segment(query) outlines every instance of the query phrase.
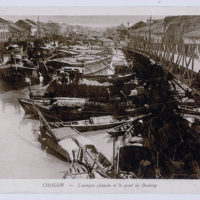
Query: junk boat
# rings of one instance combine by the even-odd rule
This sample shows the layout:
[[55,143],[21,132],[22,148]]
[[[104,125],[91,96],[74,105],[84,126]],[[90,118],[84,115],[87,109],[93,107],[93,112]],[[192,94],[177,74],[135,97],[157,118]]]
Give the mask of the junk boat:
[[123,115],[128,114],[126,111],[127,105],[121,104],[100,103],[91,101],[86,100],[88,99],[80,98],[72,98],[66,97],[60,98],[56,97],[58,98],[42,98],[37,100],[27,99],[18,99],[19,102],[22,107],[25,111],[25,112],[29,114],[33,114],[37,116],[37,114],[33,108],[32,103],[33,101],[35,105],[35,106],[40,109],[40,110],[45,117],[46,118],[51,120],[49,121],[67,121],[80,120],[87,119],[91,117],[94,117],[110,115]]
[[21,65],[15,64],[6,64],[8,65],[1,66],[0,69],[0,75],[4,81],[11,83],[14,86],[27,86],[31,84],[35,84],[39,82],[39,80],[37,74],[37,69],[35,68],[25,67]]
[[73,97],[84,98],[88,98],[92,101],[105,102],[107,102],[108,92],[108,88],[110,92],[110,96],[109,101],[113,103],[113,101],[118,101],[120,104],[119,100],[120,96],[119,94],[120,90],[124,91],[124,92],[128,97],[128,95],[131,91],[133,89],[137,86],[134,82],[123,83],[121,81],[115,84],[107,83],[100,83],[96,81],[89,81],[84,78],[79,84],[69,83],[71,84],[65,84],[61,82],[56,78],[57,79],[52,80],[47,89],[46,92],[45,96],[48,97]]
[[120,75],[100,75],[90,74],[88,75],[83,75],[83,77],[89,80],[95,80],[101,83],[106,82],[112,83],[116,83],[118,81],[127,82],[132,80],[133,79],[133,75],[132,74]]
[[[38,140],[46,150],[49,150],[57,155],[61,156],[66,161],[71,163],[72,167],[76,162],[84,171],[83,173],[87,173],[91,175],[93,171],[97,173],[102,177],[106,178],[110,178],[107,172],[109,171],[112,165],[105,155],[98,151],[98,150],[94,143],[87,138],[81,136],[79,132],[71,128],[67,127],[52,129],[51,128],[38,108],[32,103],[33,107],[40,117],[41,126],[40,127],[40,133],[38,137]],[[75,175],[76,175],[82,172],[78,170]],[[70,173],[72,175],[74,175],[71,171]],[[65,175],[66,177],[66,172]]]
[[111,129],[106,132],[113,137],[121,136],[133,129],[133,126],[134,122],[145,118],[146,117],[150,116],[150,114],[146,114],[148,115],[140,115],[135,117],[130,120],[126,121],[126,123],[124,123]]
[[124,117],[120,119],[119,116],[117,119],[115,116],[109,115],[108,116],[92,117],[86,120],[73,121],[65,122],[51,122],[49,123],[51,127],[57,128],[64,127],[69,127],[74,128],[79,131],[82,132],[93,131],[98,130],[111,128],[122,124],[127,123],[127,121],[132,121],[131,118],[126,117],[126,118]]

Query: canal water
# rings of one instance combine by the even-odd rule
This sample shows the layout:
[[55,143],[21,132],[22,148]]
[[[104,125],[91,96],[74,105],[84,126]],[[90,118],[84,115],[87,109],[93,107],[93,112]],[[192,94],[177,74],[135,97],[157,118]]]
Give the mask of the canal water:
[[[52,179],[59,179],[63,177],[63,171],[66,171],[68,167],[68,163],[61,160],[41,149],[41,145],[37,140],[37,136],[39,129],[39,121],[31,118],[30,116],[26,115],[17,100],[17,98],[26,97],[28,93],[28,88],[14,90],[8,85],[4,82],[0,80],[0,179],[46,179],[44,178]],[[96,143],[99,150],[110,158],[111,161],[112,157],[112,139],[110,139],[106,131],[98,131],[94,132],[83,133],[83,135],[91,140]]]
[[17,101],[17,98],[26,96],[27,92],[28,92],[27,88],[20,90],[13,90],[7,85],[4,82],[0,81],[0,178],[5,179],[14,179],[51,178],[62,178],[63,174],[59,172],[66,171],[67,165],[66,163],[47,153],[41,149],[41,145],[37,140],[37,132],[39,129],[39,124],[38,120],[31,119],[30,116],[26,116],[23,110]]

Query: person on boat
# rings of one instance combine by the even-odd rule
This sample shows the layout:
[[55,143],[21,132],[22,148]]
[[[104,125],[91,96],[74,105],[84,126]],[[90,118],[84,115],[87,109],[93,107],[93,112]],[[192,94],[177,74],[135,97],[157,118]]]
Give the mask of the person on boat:
[[83,80],[83,73],[82,69],[78,69],[78,70],[76,74],[76,79],[75,81],[78,85],[79,81],[79,80]]
[[186,173],[194,177],[195,178],[200,178],[200,168],[198,162],[191,153],[187,154],[186,154],[184,158],[184,169]]
[[26,67],[30,66],[28,64],[28,59],[23,59],[22,61],[24,66]]
[[75,78],[75,74],[73,69],[72,71],[70,71],[69,75],[69,79],[70,83],[73,83]]
[[197,160],[192,160],[192,173],[194,174],[193,177],[196,178],[200,179],[200,168],[199,164]]
[[111,93],[109,88],[107,88],[106,91],[106,102],[109,103],[111,98]]
[[80,76],[80,78],[83,82],[83,68],[79,70]]
[[0,56],[0,63],[3,64],[4,62],[4,58],[2,54]]
[[12,51],[10,57],[11,55],[10,59],[11,57],[11,64],[14,64],[15,63],[14,54]]
[[66,72],[62,72],[61,75],[61,80],[62,84],[68,83],[68,78],[69,74]]
[[65,83],[69,83],[69,73],[67,72],[65,72]]
[[34,99],[34,96],[30,88],[30,84],[28,87],[30,92],[29,93],[29,97],[30,99]]
[[142,178],[149,178],[150,169],[151,165],[151,162],[148,160],[141,160],[139,164],[139,172],[138,176]]

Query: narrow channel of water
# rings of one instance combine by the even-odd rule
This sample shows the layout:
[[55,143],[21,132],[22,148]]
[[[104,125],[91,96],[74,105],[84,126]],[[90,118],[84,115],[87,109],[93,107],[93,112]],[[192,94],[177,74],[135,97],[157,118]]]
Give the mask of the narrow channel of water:
[[48,178],[62,178],[63,174],[59,172],[67,170],[67,164],[42,150],[40,144],[37,140],[37,133],[39,126],[39,121],[30,118],[30,116],[26,116],[23,110],[17,101],[17,98],[26,96],[27,92],[27,88],[20,90],[13,90],[4,82],[0,81],[0,167],[0,178],[4,179],[8,178],[13,179],[24,179],[41,178],[39,179]]

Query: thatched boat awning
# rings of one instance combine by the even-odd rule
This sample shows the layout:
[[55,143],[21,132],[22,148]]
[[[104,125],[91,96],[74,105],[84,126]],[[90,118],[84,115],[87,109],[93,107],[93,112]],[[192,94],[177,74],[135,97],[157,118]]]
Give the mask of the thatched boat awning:
[[72,108],[75,107],[79,107],[83,106],[86,102],[86,99],[83,99],[79,98],[81,99],[75,98],[76,99],[71,98],[73,99],[62,100],[60,99],[55,102],[57,105],[57,106],[62,107],[68,107]]

